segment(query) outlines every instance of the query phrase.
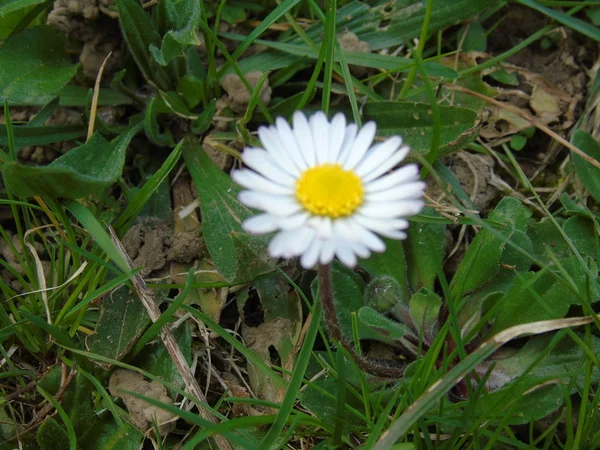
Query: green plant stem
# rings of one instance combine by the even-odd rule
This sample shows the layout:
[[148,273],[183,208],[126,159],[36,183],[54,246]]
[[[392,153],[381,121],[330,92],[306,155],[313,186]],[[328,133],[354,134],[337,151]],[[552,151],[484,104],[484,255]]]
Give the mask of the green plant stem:
[[340,344],[350,355],[360,369],[372,375],[379,377],[396,379],[402,377],[404,371],[404,367],[389,367],[378,364],[364,357],[358,353],[351,343],[347,341],[343,335],[337,316],[333,295],[331,271],[331,265],[327,264],[323,265],[319,264],[318,268],[319,294],[324,314],[324,318],[330,335],[332,339]]
[[[423,23],[416,52],[419,58],[421,57],[427,37],[428,33],[429,26],[433,10],[433,0],[428,0],[427,4]],[[404,98],[404,97],[412,85],[417,73],[418,68],[415,64],[412,68],[408,75],[406,80],[398,96],[399,99]]]

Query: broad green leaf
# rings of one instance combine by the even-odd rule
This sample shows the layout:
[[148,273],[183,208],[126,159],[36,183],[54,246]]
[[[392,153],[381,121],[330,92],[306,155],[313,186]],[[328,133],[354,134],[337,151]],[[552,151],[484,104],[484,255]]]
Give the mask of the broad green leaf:
[[412,296],[409,303],[410,315],[415,326],[422,334],[428,342],[432,342],[438,323],[438,317],[440,309],[442,305],[442,300],[438,295],[426,288],[422,288]]
[[[468,52],[473,51],[485,52],[487,49],[487,38],[486,31],[479,20],[474,22],[470,23],[462,44],[462,51]],[[459,40],[463,33],[462,31],[459,35]]]
[[365,306],[358,310],[359,331],[361,339],[374,339],[392,345],[399,345],[405,335],[413,335],[412,331],[405,325],[389,318],[377,311],[371,308]]
[[130,291],[127,286],[123,286],[103,298],[99,316],[94,333],[87,340],[87,346],[90,352],[96,354],[118,360],[128,353],[150,322],[150,318],[136,293]]
[[403,295],[407,300],[409,295],[407,281],[407,264],[402,242],[398,240],[384,239],[386,246],[386,250],[382,253],[375,253],[369,258],[360,260],[360,266],[368,272],[372,276],[377,277],[386,275],[394,279],[400,289],[399,295]]
[[151,142],[157,146],[162,147],[167,146],[172,148],[175,144],[173,138],[168,128],[165,128],[164,133],[160,133],[160,126],[157,117],[157,112],[155,107],[156,99],[154,96],[147,105],[144,115],[144,127],[146,135]]
[[242,221],[253,215],[252,211],[237,200],[237,195],[241,188],[233,182],[231,178],[214,165],[212,161],[200,147],[194,139],[188,137],[184,139],[183,152],[184,158],[197,190],[201,205],[203,234],[207,248],[214,264],[221,275],[230,283],[248,281],[263,273],[273,270],[274,264],[265,251],[269,237],[256,237],[247,235],[242,229],[241,225]]
[[198,134],[202,134],[206,132],[210,127],[212,123],[213,118],[216,112],[216,101],[213,99],[207,106],[202,113],[199,114],[197,119],[192,122],[192,129],[193,133]]
[[563,229],[577,251],[584,257],[589,257],[597,259],[600,253],[599,240],[597,233],[594,228],[594,223],[592,220],[579,216],[575,216],[566,220],[563,225]]
[[27,29],[6,41],[0,48],[0,103],[6,100],[11,104],[48,103],[68,83],[75,74],[79,66],[71,64],[65,57],[65,38],[58,31],[46,26],[40,26],[31,29]]
[[[572,158],[577,174],[586,188],[594,198],[596,202],[600,202],[600,169],[594,166],[577,154],[573,153]],[[571,139],[571,143],[582,150],[583,152],[597,161],[600,161],[600,143],[586,131],[579,129],[573,132]]]
[[4,17],[7,14],[39,4],[44,2],[47,0],[4,0],[0,8],[0,18]]
[[484,228],[479,232],[469,247],[451,283],[451,288],[453,297],[473,290],[483,285],[493,278],[500,268],[501,258],[507,246],[506,241],[511,238],[515,230],[526,231],[528,219],[531,215],[531,211],[523,206],[516,198],[506,197],[499,202],[495,210],[490,214],[489,219],[504,224],[504,227],[495,230],[503,236],[498,237],[490,231]]
[[[353,342],[352,323],[352,315],[358,312],[364,305],[363,290],[357,279],[355,274],[350,270],[340,264],[333,264],[331,268],[331,277],[333,298],[339,323],[342,333],[347,340]],[[317,298],[318,286],[318,281],[316,278],[311,287],[314,297]]]
[[570,304],[577,301],[572,292],[549,271],[529,272],[514,279],[512,288],[498,301],[500,305],[491,331],[490,336],[515,325],[543,320],[563,318],[569,309]]
[[83,436],[93,425],[96,415],[92,407],[92,401],[94,392],[94,388],[91,383],[82,373],[78,372],[67,388],[62,399],[62,405],[72,423],[77,436]]
[[[93,427],[83,438],[81,442],[81,448],[88,450],[135,450],[139,449],[144,439],[144,434],[126,421],[121,428],[113,421],[111,415],[105,415],[105,417],[95,422]],[[59,447],[54,447],[55,450]]]
[[48,166],[34,166],[26,165],[16,162],[11,162],[2,166],[2,174],[6,187],[17,196],[28,197],[36,195],[71,198],[80,198],[90,194],[95,194],[108,187],[120,177],[125,160],[126,150],[131,140],[138,130],[138,126],[134,126],[126,133],[110,143],[98,133],[94,134],[86,143],[70,151],[57,159]]
[[[72,124],[74,125],[38,126],[12,126],[15,140],[15,147],[19,148],[29,146],[42,146],[52,143],[73,140],[86,135],[86,128],[82,125]],[[0,123],[0,145],[8,145],[8,139],[6,125]]]
[[[135,358],[133,365],[163,379],[168,382],[180,388],[184,388],[184,382],[178,369],[175,365],[172,358],[160,339],[152,345],[147,345]],[[191,365],[192,361],[192,338],[189,323],[185,322],[175,329],[171,331],[176,342],[179,348],[186,359],[187,363]],[[175,392],[168,392],[171,397],[175,396]]]
[[49,417],[42,423],[37,432],[36,439],[41,450],[48,450],[65,449],[70,448],[70,442],[66,431],[54,418]]
[[[383,101],[364,104],[363,110],[364,120],[374,120],[377,124],[377,133],[381,136],[400,135],[406,144],[410,146],[411,150],[422,155],[429,154],[433,131],[433,118],[430,105],[425,103]],[[440,105],[441,129],[439,156],[444,154],[461,149],[469,142],[474,140],[478,134],[478,130],[475,126],[477,113],[469,109]]]
[[128,48],[145,78],[156,83],[157,87],[164,90],[168,89],[171,85],[171,81],[163,67],[157,64],[154,60],[149,49],[153,45],[157,47],[161,45],[161,38],[150,18],[139,2],[132,0],[117,0],[116,3],[118,9],[121,28]]
[[[408,279],[409,284],[413,291],[417,291],[422,287],[432,290],[444,261],[446,240],[445,233],[446,227],[442,224],[436,224],[420,222],[412,222],[408,230],[408,238],[405,243]],[[421,214],[427,216],[431,216],[438,217],[436,213],[430,208],[426,207]]]
[[177,88],[177,92],[186,102],[188,107],[193,108],[197,106],[202,100],[202,92],[204,83],[198,78],[194,75],[190,74],[187,74],[178,80]]
[[201,19],[201,14],[202,2],[194,0],[166,0],[160,2],[158,8],[160,15],[163,20],[161,20],[168,29],[161,42],[160,48],[154,43],[150,43],[150,51],[155,60],[162,66],[166,66],[171,61],[182,54],[188,46],[200,46],[201,43],[198,37],[198,23]]
[[[89,96],[92,89],[79,86],[71,85],[67,85],[59,92],[59,104],[62,106],[87,106],[89,102]],[[102,88],[99,90],[98,105],[126,105],[134,103],[131,98],[113,89]]]

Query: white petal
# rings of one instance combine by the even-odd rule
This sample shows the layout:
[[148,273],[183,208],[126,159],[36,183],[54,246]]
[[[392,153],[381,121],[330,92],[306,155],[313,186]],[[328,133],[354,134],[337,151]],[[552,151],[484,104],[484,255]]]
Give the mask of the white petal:
[[370,257],[371,253],[371,251],[364,245],[360,243],[356,242],[354,243],[349,243],[354,253],[360,258],[365,259]]
[[320,165],[326,162],[329,154],[329,123],[326,116],[323,111],[318,111],[311,116],[309,120],[315,152],[317,165]]
[[276,128],[280,139],[283,145],[286,146],[289,156],[295,162],[297,166],[304,170],[308,167],[307,163],[300,148],[299,148],[292,130],[290,126],[286,120],[280,117],[276,118]]
[[333,163],[336,162],[343,144],[346,130],[346,121],[345,116],[341,113],[337,113],[333,118],[330,126],[329,137],[329,151],[327,159],[327,162]]
[[281,161],[279,164],[275,163],[272,157],[265,150],[253,148],[246,148],[242,154],[242,159],[245,164],[266,178],[287,187],[294,188],[297,178],[292,176],[289,172],[282,170]]
[[276,258],[281,257],[285,254],[289,252],[289,247],[291,240],[296,232],[296,230],[289,230],[285,231],[282,231],[276,234],[274,238],[270,241],[268,247],[268,251],[270,256]]
[[331,238],[332,234],[332,222],[330,218],[324,217],[315,217],[310,218],[307,223],[307,227],[308,226],[316,230],[317,234],[320,239],[325,240]]
[[365,191],[368,193],[376,192],[391,188],[391,187],[402,183],[406,183],[418,180],[419,174],[419,170],[417,164],[409,164],[389,174],[370,182],[365,185]]
[[289,187],[285,187],[267,179],[253,171],[248,169],[234,170],[231,175],[234,181],[245,188],[267,193],[279,195],[293,195],[294,189]]
[[363,182],[367,183],[375,179],[384,174],[405,159],[409,152],[409,147],[405,146],[402,147],[392,155],[389,158],[363,177]]
[[376,124],[373,122],[368,122],[360,129],[346,160],[343,165],[344,169],[347,170],[353,169],[362,159],[370,146],[375,136],[376,130]]
[[261,214],[251,217],[243,222],[243,229],[249,233],[254,234],[262,234],[272,232],[280,228],[276,222],[275,217],[269,214]]
[[289,257],[295,257],[303,254],[316,238],[316,234],[314,230],[306,227],[297,230],[296,234],[292,240],[289,249],[290,250]]
[[350,243],[346,242],[344,239],[339,236],[336,236],[335,241],[335,245],[336,249],[335,252],[338,258],[342,263],[348,267],[352,268],[356,265],[357,259],[355,254],[352,248]]
[[315,238],[310,245],[302,255],[300,261],[302,267],[306,269],[310,269],[314,267],[318,260],[324,242],[316,238]]
[[298,212],[302,209],[299,203],[291,196],[281,196],[252,191],[243,191],[238,194],[239,201],[252,208],[259,209],[276,216],[286,216],[294,214]]
[[394,229],[401,230],[408,228],[409,222],[405,219],[400,218],[392,219],[379,219],[365,216],[361,214],[355,214],[352,219],[354,221],[358,224],[372,231],[382,234],[381,232],[385,230],[390,230]]
[[280,141],[278,132],[275,128],[262,126],[258,128],[258,135],[260,140],[266,151],[270,154],[274,161],[278,161],[283,170],[287,170],[291,171],[291,175],[298,177],[303,169],[303,167],[297,165],[295,161],[290,156],[286,147]]
[[402,139],[398,136],[394,136],[379,144],[373,146],[355,168],[355,173],[361,177],[368,175],[372,171],[377,168],[392,156],[392,155],[402,143]]
[[357,241],[363,245],[367,248],[376,252],[380,253],[384,251],[386,247],[384,242],[374,233],[366,227],[353,220],[351,224],[357,237]]
[[425,182],[418,181],[416,182],[412,182],[395,186],[389,189],[377,192],[367,194],[365,197],[365,202],[372,202],[395,201],[411,199],[418,199],[422,197],[426,186]]
[[358,236],[348,220],[346,219],[338,219],[333,221],[333,230],[334,234],[342,238],[346,241],[351,242],[358,242]]
[[329,264],[333,259],[335,252],[336,247],[333,238],[324,241],[321,251],[319,259],[320,264]]
[[408,200],[404,201],[381,203],[369,203],[360,208],[360,214],[370,217],[377,218],[385,218],[406,217],[414,215],[419,213],[424,205],[424,202],[420,200]]
[[310,216],[308,213],[302,211],[298,213],[290,216],[278,217],[275,218],[275,222],[278,228],[280,228],[283,230],[287,230],[297,228],[303,226],[306,222]]
[[338,163],[342,165],[344,164],[351,150],[357,135],[358,131],[358,126],[353,123],[347,126],[345,131],[343,143],[340,150],[337,160]]
[[308,121],[303,113],[299,111],[296,111],[293,116],[293,132],[298,146],[303,155],[304,159],[308,165],[308,167],[313,167],[316,163],[316,159],[311,130]]
[[397,230],[391,229],[392,230],[387,230],[379,232],[382,236],[392,239],[397,240],[403,240],[407,238],[407,236],[405,232]]

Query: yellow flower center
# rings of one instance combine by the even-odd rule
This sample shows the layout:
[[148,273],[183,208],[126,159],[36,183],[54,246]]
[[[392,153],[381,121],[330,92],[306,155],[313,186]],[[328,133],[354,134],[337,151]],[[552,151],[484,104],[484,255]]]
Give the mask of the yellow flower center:
[[306,170],[296,182],[296,197],[306,211],[318,216],[324,216],[335,218],[351,215],[363,202],[364,194],[361,178],[352,171],[346,171],[338,164],[323,164]]

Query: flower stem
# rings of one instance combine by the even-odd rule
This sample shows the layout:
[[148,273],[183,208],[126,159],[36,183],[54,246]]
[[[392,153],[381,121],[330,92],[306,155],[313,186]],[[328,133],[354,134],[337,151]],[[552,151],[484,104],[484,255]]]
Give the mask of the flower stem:
[[358,353],[351,343],[344,337],[339,323],[334,301],[332,285],[331,264],[318,265],[319,292],[324,314],[324,318],[331,338],[343,346],[359,367],[366,372],[372,375],[384,378],[400,378],[404,372],[404,367],[396,366],[386,366],[369,359]]

